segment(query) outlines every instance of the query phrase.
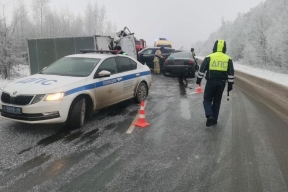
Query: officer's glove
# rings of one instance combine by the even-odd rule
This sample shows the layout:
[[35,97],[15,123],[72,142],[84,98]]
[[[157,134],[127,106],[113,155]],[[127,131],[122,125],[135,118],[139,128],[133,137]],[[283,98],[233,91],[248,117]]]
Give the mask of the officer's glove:
[[228,90],[227,91],[229,92],[233,90],[233,83],[228,82]]
[[196,84],[200,85],[201,84],[201,80],[202,79],[198,78],[197,77]]

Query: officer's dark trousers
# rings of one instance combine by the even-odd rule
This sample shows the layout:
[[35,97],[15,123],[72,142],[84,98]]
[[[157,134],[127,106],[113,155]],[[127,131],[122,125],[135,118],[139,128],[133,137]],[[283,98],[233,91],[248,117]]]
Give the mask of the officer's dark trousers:
[[203,103],[205,112],[206,118],[211,115],[212,115],[217,122],[218,118],[221,103],[222,97],[223,92],[225,88],[225,84],[226,84],[224,80],[217,80],[213,79],[211,80],[207,80],[207,81],[204,93],[204,99]]

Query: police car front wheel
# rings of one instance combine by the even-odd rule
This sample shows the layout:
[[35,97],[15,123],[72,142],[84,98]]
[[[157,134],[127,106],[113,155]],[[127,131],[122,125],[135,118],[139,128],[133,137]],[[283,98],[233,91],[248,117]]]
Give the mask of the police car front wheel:
[[84,123],[86,111],[86,102],[85,98],[76,98],[78,99],[74,100],[71,106],[68,117],[66,124],[67,128],[80,128]]
[[137,103],[141,103],[139,102],[144,101],[148,94],[148,89],[145,83],[143,82],[141,82],[138,87],[137,90],[136,95],[134,99]]

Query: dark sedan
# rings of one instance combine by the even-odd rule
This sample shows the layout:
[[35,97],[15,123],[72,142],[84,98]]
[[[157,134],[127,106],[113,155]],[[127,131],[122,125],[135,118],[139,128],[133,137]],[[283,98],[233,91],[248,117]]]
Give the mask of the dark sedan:
[[191,52],[177,52],[179,53],[174,53],[169,56],[165,61],[163,67],[164,71],[163,72],[164,76],[178,77],[191,78],[195,78],[195,73],[198,68],[198,67],[193,57]]
[[[154,60],[155,52],[160,48],[158,47],[153,47],[149,48],[146,48],[142,50],[138,53],[138,61],[142,63],[142,64],[146,64],[148,67],[153,69],[154,67],[153,58]],[[166,58],[172,53],[174,53],[175,49],[171,48],[165,48],[163,51],[162,55]],[[162,69],[162,64],[161,67]]]

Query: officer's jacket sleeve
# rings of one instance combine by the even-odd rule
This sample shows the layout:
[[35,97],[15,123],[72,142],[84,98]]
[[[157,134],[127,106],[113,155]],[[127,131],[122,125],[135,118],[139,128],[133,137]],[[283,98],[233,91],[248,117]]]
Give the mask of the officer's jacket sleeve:
[[231,59],[229,59],[228,64],[228,68],[227,72],[228,78],[228,82],[233,84],[234,82],[234,67],[233,63]]
[[156,56],[163,58],[161,50],[157,50],[155,53]]
[[197,81],[200,81],[201,83],[201,79],[202,80],[204,76],[206,71],[208,70],[210,59],[209,57],[205,57],[205,58],[202,63],[200,67],[200,68],[199,72],[198,70]]

